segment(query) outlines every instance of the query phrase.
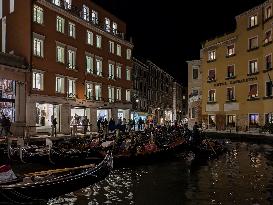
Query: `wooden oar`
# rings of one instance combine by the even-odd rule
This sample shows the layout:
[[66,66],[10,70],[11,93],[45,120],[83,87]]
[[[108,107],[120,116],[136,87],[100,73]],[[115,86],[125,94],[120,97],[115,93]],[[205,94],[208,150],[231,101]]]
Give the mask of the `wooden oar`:
[[59,169],[51,170],[44,171],[31,173],[25,175],[25,177],[37,176],[41,176],[46,175],[59,173],[64,172],[71,171],[79,169],[85,169],[90,168],[96,166],[93,164],[89,165],[86,165],[78,167],[70,168]]

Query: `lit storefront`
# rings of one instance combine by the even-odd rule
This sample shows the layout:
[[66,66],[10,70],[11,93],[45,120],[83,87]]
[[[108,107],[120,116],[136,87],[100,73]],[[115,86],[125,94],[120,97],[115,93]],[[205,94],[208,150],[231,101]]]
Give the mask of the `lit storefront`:
[[76,123],[78,125],[82,125],[82,121],[86,116],[89,121],[90,121],[90,108],[82,107],[75,107],[71,108],[71,121],[70,123],[71,125]]
[[104,119],[106,118],[109,122],[109,120],[111,116],[111,109],[98,109],[97,112],[97,119],[105,120]]
[[15,119],[15,82],[14,80],[0,79],[0,112],[11,119],[11,121],[14,121]]
[[[131,113],[131,119],[133,120],[134,119],[136,123],[138,122],[140,118],[146,122],[148,118],[148,114],[144,112],[135,112]],[[151,119],[152,121],[152,118]]]
[[129,120],[129,110],[119,109],[118,110],[118,119],[121,118],[121,119],[126,118],[124,119]]
[[49,104],[45,103],[36,103],[36,127],[37,125],[36,131],[39,132],[51,132],[52,127],[52,122],[55,117],[57,120],[57,131],[59,131],[60,125],[60,106],[58,105]]
[[170,111],[165,111],[165,123],[168,123],[166,122],[171,123],[173,120],[173,115],[172,111],[168,110]]

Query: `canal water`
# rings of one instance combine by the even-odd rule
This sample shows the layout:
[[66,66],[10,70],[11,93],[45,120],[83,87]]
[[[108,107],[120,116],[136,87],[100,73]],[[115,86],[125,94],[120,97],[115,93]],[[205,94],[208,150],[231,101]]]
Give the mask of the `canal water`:
[[127,205],[131,204],[142,205],[224,205],[262,205],[273,204],[273,145],[241,142],[233,142],[229,144],[228,151],[217,159],[205,162],[196,161],[191,154],[180,154],[177,158],[172,161],[163,162],[150,165],[137,166],[115,169],[107,179],[95,185],[61,197],[49,201],[47,205],[83,205],[114,204]]

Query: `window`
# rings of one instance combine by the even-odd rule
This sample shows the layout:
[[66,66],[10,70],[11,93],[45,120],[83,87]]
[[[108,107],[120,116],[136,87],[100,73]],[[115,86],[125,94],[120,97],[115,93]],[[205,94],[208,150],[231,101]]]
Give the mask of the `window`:
[[118,30],[117,26],[117,23],[115,22],[114,21],[112,25],[113,33],[116,34],[117,34],[117,28]]
[[126,90],[126,101],[131,101],[131,91],[130,90]]
[[249,114],[249,127],[258,127],[259,125],[259,114]]
[[56,30],[59,32],[64,33],[64,31],[65,19],[59,16],[57,16],[56,21]]
[[129,60],[131,59],[131,49],[127,49],[126,54],[126,59]]
[[92,45],[93,45],[93,33],[91,31],[87,31],[87,44]]
[[268,123],[272,124],[273,122],[273,114],[271,113],[266,113],[265,116],[265,124],[269,124]]
[[56,77],[56,93],[64,93],[64,77],[58,77],[60,76]]
[[82,10],[83,14],[82,16],[84,20],[89,21],[89,7],[85,5],[83,5],[83,12]]
[[197,96],[198,94],[198,90],[197,89],[193,89],[192,92],[192,96]]
[[126,80],[131,80],[131,69],[130,68],[126,68]]
[[76,67],[76,51],[72,50],[69,49],[68,52],[68,68],[71,69],[75,69]]
[[193,68],[193,79],[198,79],[199,69],[200,68],[194,67]]
[[236,125],[235,121],[236,123],[236,115],[227,115],[226,118],[226,126],[230,128],[234,128]]
[[68,79],[68,96],[69,98],[73,98],[76,97],[76,85],[75,80],[69,79]]
[[272,82],[268,81],[270,82],[266,82],[266,85],[265,96],[268,97],[272,96]]
[[209,91],[208,95],[209,93],[208,100],[210,102],[215,102],[216,100],[216,90],[209,90]]
[[121,47],[118,43],[117,45],[117,55],[120,56],[121,56]]
[[115,98],[114,100],[115,97],[114,96],[114,87],[109,86],[108,89],[108,96],[109,102],[114,102]]
[[94,70],[93,69],[93,57],[89,55],[86,55],[86,72],[92,74],[93,74]]
[[265,9],[265,20],[269,19],[272,15],[272,7],[271,6],[267,6]]
[[102,76],[102,60],[98,59],[96,59],[96,73],[98,76]]
[[120,79],[121,79],[121,65],[117,65],[116,70],[117,70],[116,73],[116,77]]
[[192,109],[191,107],[191,119],[194,119],[196,116],[196,110],[194,106]]
[[272,68],[272,54],[270,54],[265,57],[265,61],[266,65],[264,66],[266,66],[266,70],[271,70]]
[[216,116],[214,115],[208,115],[208,122],[209,128],[215,128],[216,126]]
[[88,100],[92,100],[93,98],[93,84],[88,82],[87,84],[86,82],[86,99]]
[[111,23],[109,18],[105,18],[105,30],[108,32],[112,31],[111,30]]
[[230,78],[235,77],[235,66],[233,65],[228,65],[227,70],[227,77]]
[[60,6],[61,5],[60,0],[52,0],[52,3],[58,6]]
[[272,42],[272,30],[268,30],[265,34],[265,38],[264,43],[267,44],[271,42]]
[[208,51],[208,61],[211,61],[216,60],[216,50],[212,50],[214,51]]
[[114,54],[115,50],[114,46],[114,42],[110,41],[109,42],[109,52]]
[[254,38],[250,38],[249,41],[249,50],[253,49],[258,48],[258,37],[252,37]]
[[92,21],[94,24],[98,24],[98,12],[93,10],[92,11]]
[[95,97],[96,101],[100,101],[101,99],[101,85],[95,85]]
[[116,91],[116,99],[117,101],[121,101],[121,88],[117,88]]
[[252,60],[250,61],[249,62],[249,74],[254,74],[258,72],[258,61],[256,60]]
[[256,15],[250,16],[249,19],[249,28],[253,27],[258,25],[258,18],[257,13]]
[[101,48],[102,38],[100,35],[96,35],[96,46],[97,48]]
[[210,69],[208,75],[208,81],[215,81],[216,79],[215,73],[215,69]]
[[228,45],[227,48],[227,56],[231,56],[235,54],[235,44],[230,44],[232,45]]
[[64,0],[64,8],[67,9],[71,9],[72,2],[71,4],[71,1],[73,0]]
[[34,5],[33,12],[33,21],[39,24],[43,24],[43,9],[40,7],[36,5]]
[[38,38],[34,36],[33,41],[33,55],[40,57],[41,57],[45,56],[42,54],[44,54],[43,49],[44,45],[44,41],[43,40]]
[[56,54],[57,60],[56,58],[57,62],[64,63],[65,61],[64,57],[65,49],[64,47],[58,45],[56,48],[57,56]]
[[249,98],[254,98],[258,97],[258,85],[257,84],[253,84],[249,86]]
[[39,72],[33,72],[32,77],[32,88],[38,90],[43,90],[43,80],[44,76],[43,73]]
[[230,87],[228,88],[227,89],[227,101],[231,101],[235,100],[235,88],[234,87]]
[[75,24],[70,22],[69,21],[68,31],[68,35],[71,37],[75,38],[76,36],[76,31]]
[[114,65],[110,63],[109,64],[109,77],[108,75],[109,79],[114,79]]

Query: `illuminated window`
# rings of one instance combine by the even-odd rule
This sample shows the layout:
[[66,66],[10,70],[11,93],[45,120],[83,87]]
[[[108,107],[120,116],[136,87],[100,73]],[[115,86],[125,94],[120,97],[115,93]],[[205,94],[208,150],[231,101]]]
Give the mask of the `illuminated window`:
[[258,127],[259,125],[259,114],[249,114],[249,127]]
[[93,33],[91,31],[87,31],[87,44],[92,45],[93,45]]
[[117,65],[116,70],[116,77],[120,79],[121,79],[121,65]]
[[109,79],[114,79],[114,65],[110,63],[109,64],[109,77],[108,75]]
[[44,78],[43,80],[44,76],[43,73],[39,72],[33,72],[32,75],[32,88],[38,90],[43,90],[44,85],[43,87]]
[[64,77],[58,77],[60,76],[56,77],[56,93],[64,93]]
[[212,51],[208,51],[208,61],[211,61],[216,60],[216,51],[214,50]]
[[126,101],[131,101],[131,91],[130,90],[126,90]]
[[76,97],[76,84],[75,80],[71,79],[68,79],[67,83],[68,81],[68,96],[69,98],[73,98]]
[[249,74],[254,74],[258,72],[258,61],[256,60],[252,60],[250,61],[249,62]]
[[82,11],[83,13],[82,18],[87,21],[89,21],[89,7],[85,5],[83,5],[83,10]]
[[33,12],[33,21],[39,24],[43,24],[43,9],[40,7],[36,5],[34,5]]
[[90,74],[93,74],[94,73],[93,64],[93,57],[89,55],[86,55],[86,72]]
[[265,8],[265,20],[269,19],[272,15],[272,9],[271,5]]
[[208,101],[211,102],[215,102],[216,100],[216,90],[212,89],[214,90],[209,90],[208,95]]
[[115,46],[114,42],[110,41],[109,42],[109,52],[114,54],[115,51],[115,47],[114,44]]
[[70,22],[69,21],[68,30],[68,35],[71,37],[75,38],[76,36],[76,28],[74,23]]
[[34,37],[33,40],[33,55],[40,57],[41,57],[45,56],[42,54],[44,53],[43,50],[44,46],[44,42],[43,40],[38,38],[39,37]]
[[98,76],[102,76],[102,60],[100,59],[96,59],[96,73]]
[[253,49],[258,48],[258,37],[252,37],[254,38],[250,38],[249,41],[249,49]]
[[89,82],[87,83],[86,84],[86,99],[88,100],[92,100],[93,98],[93,84]]
[[59,16],[57,16],[56,21],[56,30],[59,32],[64,33],[64,31],[65,19]]
[[251,84],[253,85],[249,85],[249,96],[250,98],[254,98],[258,97],[258,85],[256,84]]
[[102,37],[100,35],[96,35],[96,46],[97,48],[101,48],[102,41]]
[[250,16],[249,19],[249,28],[253,27],[257,25],[258,25],[258,16],[256,15],[252,15],[254,16]]
[[235,88],[234,87],[230,87],[228,88],[227,89],[227,100],[230,101],[235,100]]
[[228,65],[227,70],[227,77],[230,78],[234,77],[235,75],[235,66],[233,65]]
[[272,30],[268,30],[265,34],[265,38],[264,43],[267,44],[271,42],[272,42]]
[[56,48],[57,56],[56,54],[57,60],[56,58],[57,62],[64,63],[65,61],[64,57],[65,53],[65,48],[61,46],[58,45]]
[[227,56],[231,56],[235,54],[235,44],[234,44],[227,46]]
[[117,88],[116,91],[116,99],[117,101],[121,101],[121,88]]

